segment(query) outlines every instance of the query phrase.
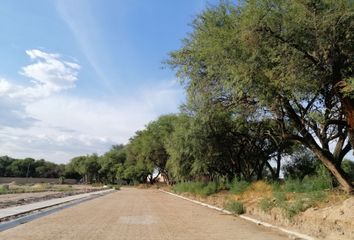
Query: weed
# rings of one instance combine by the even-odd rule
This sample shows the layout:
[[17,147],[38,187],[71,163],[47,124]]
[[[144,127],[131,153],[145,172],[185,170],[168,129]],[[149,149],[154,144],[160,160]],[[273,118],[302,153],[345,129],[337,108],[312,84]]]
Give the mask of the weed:
[[230,188],[230,192],[234,194],[240,194],[246,191],[250,185],[250,183],[246,181],[243,180],[239,181],[235,179],[232,183],[231,187]]
[[236,214],[241,214],[245,213],[245,208],[242,202],[238,201],[231,201],[229,202],[224,206],[226,210],[228,210],[233,213]]
[[291,219],[299,213],[305,211],[306,209],[305,204],[304,206],[304,202],[302,199],[298,199],[293,202],[287,203],[288,204],[283,204],[281,208],[282,208],[284,214],[287,218],[291,220]]
[[3,186],[0,186],[0,194],[5,194],[9,193],[9,189]]
[[264,198],[260,201],[259,205],[262,211],[267,212],[269,212],[271,209],[275,207],[275,203],[269,198]]
[[275,198],[275,202],[276,206],[281,206],[285,204],[287,200],[286,194],[283,192],[273,192],[273,197]]
[[201,182],[181,182],[183,183],[179,183],[173,186],[173,191],[179,193],[185,192],[189,192],[195,194],[203,196],[208,196],[212,194],[216,193],[220,190],[219,188],[219,184],[216,182],[211,182],[207,183]]
[[332,180],[330,175],[323,171],[322,173],[317,176],[309,177],[305,178],[301,181],[297,179],[288,179],[285,183],[283,187],[284,191],[289,192],[304,193],[318,191],[324,190],[333,188],[332,187]]
[[108,185],[109,187],[110,188],[116,190],[120,190],[121,186],[122,185],[116,184],[112,184]]

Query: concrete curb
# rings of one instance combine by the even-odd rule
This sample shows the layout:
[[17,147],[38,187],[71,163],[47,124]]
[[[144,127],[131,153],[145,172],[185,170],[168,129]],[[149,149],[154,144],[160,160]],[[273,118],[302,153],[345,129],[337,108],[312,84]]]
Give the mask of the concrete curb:
[[38,210],[46,208],[51,207],[76,200],[86,198],[90,196],[108,193],[115,190],[111,189],[108,189],[110,190],[105,190],[87,193],[74,195],[66,197],[47,200],[28,204],[12,207],[0,209],[0,220],[6,218],[24,214]]
[[[253,218],[241,215],[237,216],[243,219],[254,223],[258,225],[262,225],[262,226],[275,229],[288,234],[292,236],[306,240],[314,240],[316,239],[307,235],[303,234],[280,227],[261,221],[258,220]],[[224,213],[230,215],[234,215],[233,213],[227,210],[211,205],[198,201],[184,197],[180,195],[159,189],[159,191],[163,192],[182,199],[192,202],[199,205],[213,209]]]

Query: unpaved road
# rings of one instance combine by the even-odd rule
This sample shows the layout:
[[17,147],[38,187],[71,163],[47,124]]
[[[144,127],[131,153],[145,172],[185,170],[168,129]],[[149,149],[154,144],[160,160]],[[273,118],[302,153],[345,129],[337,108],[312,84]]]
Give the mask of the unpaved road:
[[56,240],[60,239],[71,240],[139,240],[143,239],[150,240],[160,239],[165,240],[197,240],[206,240],[210,239],[221,240],[233,239],[272,240],[282,240],[289,239],[284,235],[275,231],[267,229],[245,221],[239,218],[223,214],[217,211],[209,209],[155,190],[145,190],[128,188],[78,205],[5,231],[0,232],[0,240]]

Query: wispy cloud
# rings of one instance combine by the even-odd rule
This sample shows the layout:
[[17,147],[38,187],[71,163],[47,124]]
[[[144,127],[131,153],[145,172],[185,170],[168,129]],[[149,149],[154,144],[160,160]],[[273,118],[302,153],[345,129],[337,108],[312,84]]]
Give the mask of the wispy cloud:
[[75,87],[75,83],[78,79],[78,70],[80,69],[80,65],[76,63],[62,60],[59,54],[48,53],[35,49],[31,50],[27,50],[26,54],[35,62],[22,68],[21,74],[32,80],[33,86],[26,88],[21,89],[21,90],[14,93],[13,96],[26,96],[30,95],[34,97],[49,96],[53,92],[57,92],[71,88]]
[[[112,89],[111,84],[106,74],[102,69],[102,67],[98,59],[100,59],[100,54],[108,51],[101,50],[100,48],[104,48],[104,42],[100,37],[102,33],[93,18],[94,14],[88,2],[79,0],[74,1],[68,0],[57,0],[56,3],[56,8],[60,16],[66,24],[72,33],[78,44],[81,49],[81,51],[88,61],[95,72],[100,81],[104,83],[109,91],[113,90]],[[100,42],[101,46],[97,46]],[[76,10],[80,9],[80,11]]]

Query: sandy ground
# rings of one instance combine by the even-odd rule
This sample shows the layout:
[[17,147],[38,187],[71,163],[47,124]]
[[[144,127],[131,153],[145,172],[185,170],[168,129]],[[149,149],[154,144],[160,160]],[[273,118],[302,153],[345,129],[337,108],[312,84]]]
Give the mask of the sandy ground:
[[0,233],[0,240],[48,240],[66,239],[85,240],[116,240],[123,239],[130,240],[139,239],[154,240],[159,239],[202,240],[206,239],[225,240],[229,239],[276,240],[289,239],[281,233],[245,221],[241,219],[212,210],[155,190],[146,190],[130,188],[123,188],[122,190],[78,205],[5,231]]

